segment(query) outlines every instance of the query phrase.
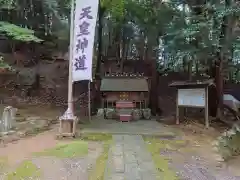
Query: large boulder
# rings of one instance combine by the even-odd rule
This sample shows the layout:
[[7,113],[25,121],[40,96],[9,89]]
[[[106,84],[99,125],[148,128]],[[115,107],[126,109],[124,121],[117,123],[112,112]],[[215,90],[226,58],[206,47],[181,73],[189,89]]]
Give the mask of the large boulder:
[[139,109],[134,109],[132,112],[133,121],[134,120],[140,120],[142,117],[142,111]]
[[36,74],[37,76],[36,69],[37,68],[22,68],[20,69],[19,70],[19,74],[18,83],[22,86],[33,86],[31,85],[35,84],[36,80]]
[[226,131],[216,140],[214,144],[216,148],[221,155],[224,160],[228,160],[232,158],[240,155],[240,128],[239,124],[236,123],[230,130]]
[[104,109],[100,108],[99,110],[98,108],[97,116],[100,117],[104,117]]
[[141,110],[143,111],[143,115],[144,119],[148,119],[147,120],[151,119],[151,109],[148,108],[146,109]]
[[106,108],[105,110],[105,114],[107,119],[115,119],[117,115],[116,110],[112,108]]

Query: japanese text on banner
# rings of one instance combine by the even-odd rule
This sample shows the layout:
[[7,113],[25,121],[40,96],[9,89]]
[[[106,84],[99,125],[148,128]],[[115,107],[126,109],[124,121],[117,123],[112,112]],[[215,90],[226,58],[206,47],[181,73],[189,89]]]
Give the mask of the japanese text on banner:
[[93,51],[94,41],[96,22],[98,7],[98,0],[85,1],[77,0],[76,4],[75,15],[74,41],[73,60],[73,70],[72,68],[73,81],[90,80],[92,80],[92,65]]

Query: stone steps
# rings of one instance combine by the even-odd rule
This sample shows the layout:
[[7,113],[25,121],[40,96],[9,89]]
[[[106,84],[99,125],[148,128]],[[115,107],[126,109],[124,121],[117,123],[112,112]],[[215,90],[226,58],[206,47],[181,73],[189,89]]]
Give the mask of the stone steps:
[[113,135],[114,143],[110,149],[108,159],[107,166],[105,170],[105,175],[104,180],[157,180],[157,172],[151,157],[150,153],[146,150],[145,143],[141,135]]

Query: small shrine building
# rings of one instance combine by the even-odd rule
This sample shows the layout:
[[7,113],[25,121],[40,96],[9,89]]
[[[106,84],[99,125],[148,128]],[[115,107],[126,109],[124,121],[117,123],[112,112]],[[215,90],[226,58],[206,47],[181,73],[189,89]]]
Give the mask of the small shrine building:
[[121,117],[119,118],[124,117],[128,119],[130,118],[131,120],[131,111],[134,109],[140,109],[138,110],[146,109],[148,106],[149,96],[149,92],[148,79],[141,74],[113,73],[115,74],[106,74],[104,78],[102,78],[100,89],[102,93],[102,108],[107,108],[118,109],[118,115]]

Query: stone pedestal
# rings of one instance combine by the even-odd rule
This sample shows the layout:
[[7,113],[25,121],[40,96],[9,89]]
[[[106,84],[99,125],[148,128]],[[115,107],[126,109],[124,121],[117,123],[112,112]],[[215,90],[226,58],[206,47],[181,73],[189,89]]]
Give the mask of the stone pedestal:
[[67,133],[72,133],[73,131],[73,121],[71,120],[66,120],[62,121],[62,132]]
[[59,118],[60,122],[60,125],[59,130],[60,136],[68,136],[75,137],[76,131],[76,125],[78,120],[77,117],[73,115],[72,111],[69,108],[64,114],[64,115]]
[[69,136],[74,137],[76,133],[76,128],[77,120],[76,118],[74,119],[68,119],[60,120],[60,128],[59,130],[60,136]]

